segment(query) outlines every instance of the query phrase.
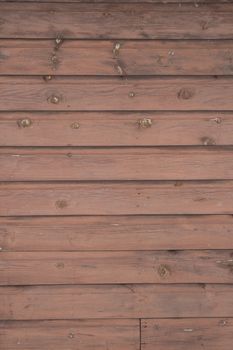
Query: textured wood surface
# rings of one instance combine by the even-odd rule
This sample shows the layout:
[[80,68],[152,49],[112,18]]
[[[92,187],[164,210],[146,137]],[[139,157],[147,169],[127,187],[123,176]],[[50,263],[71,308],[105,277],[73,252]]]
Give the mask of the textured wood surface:
[[34,285],[39,284],[43,285],[50,284],[88,284],[109,283],[113,284],[136,283],[233,283],[233,277],[232,273],[233,265],[233,250],[228,250],[216,251],[213,250],[209,251],[155,251],[145,252],[141,251],[131,252],[105,252],[101,251],[97,252],[36,252],[30,253],[2,252],[0,266],[0,285]]
[[[95,75],[99,76],[104,75],[112,76],[117,75],[121,76],[142,75],[233,75],[232,53],[233,43],[231,40],[225,41],[152,41],[148,40],[138,41],[126,41],[122,40],[118,41],[64,41],[58,50],[55,50],[56,45],[55,40],[38,40],[34,41],[28,40],[0,40],[0,74],[7,75],[31,75],[35,74],[42,75]],[[116,44],[120,45],[119,50],[116,50]]]
[[205,350],[217,350],[220,348],[224,348],[224,350],[230,350],[232,347],[232,336],[233,326],[232,324],[233,320],[230,318],[218,319],[220,318],[212,319],[209,318],[205,319],[195,319],[163,319],[142,320],[142,350],[153,350],[157,348],[161,350],[184,350],[188,348],[191,350],[207,349]]
[[100,350],[104,349],[113,350],[118,350],[119,348],[123,350],[139,350],[139,320],[114,320],[108,319],[106,320],[77,320],[71,321],[67,320],[63,321],[23,321],[25,322],[10,321],[0,322],[0,337],[1,345],[4,349],[11,350],[19,349],[20,350],[40,350],[45,347],[48,350],[54,350],[54,347],[59,350],[63,350],[69,348],[69,350],[77,350],[77,347],[83,350]]
[[[0,145],[3,146],[136,146],[199,145],[233,145],[233,116],[232,112],[175,112],[171,113],[167,112],[58,112],[24,112],[16,112],[12,113],[8,112],[0,112]],[[140,122],[146,119],[151,119],[151,127],[140,127]],[[29,119],[29,127],[22,127],[21,122]]]
[[194,3],[179,5],[179,3],[171,4],[146,4],[140,3],[136,4],[93,4],[91,5],[87,3],[79,4],[70,3],[66,4],[34,3],[2,3],[0,19],[1,27],[0,38],[55,38],[59,35],[67,39],[110,39],[108,38],[117,39],[232,39],[233,23],[233,3],[219,4],[205,4],[196,7]]
[[212,284],[208,285],[202,284],[182,284],[166,285],[162,284],[156,285],[151,284],[137,285],[111,285],[57,286],[38,286],[4,287],[0,287],[0,295],[2,302],[0,308],[0,319],[5,320],[31,320],[54,319],[101,318],[145,318],[168,317],[172,318],[179,317],[231,317],[233,310],[233,302],[232,298],[233,288],[233,284]]
[[233,242],[232,238],[233,230],[233,219],[231,215],[209,216],[153,216],[144,216],[109,216],[105,217],[98,216],[94,217],[90,216],[86,217],[34,217],[0,218],[0,246],[2,251],[49,251],[93,251],[100,250],[104,251],[108,250],[112,251],[119,250],[123,251],[148,250],[171,250],[194,249],[233,249]]
[[0,111],[15,110],[27,111],[36,110],[40,111],[47,110],[64,110],[99,111],[103,110],[107,111],[118,110],[128,111],[145,110],[181,110],[185,111],[202,110],[233,110],[233,102],[232,98],[233,90],[232,77],[222,78],[209,77],[203,78],[194,78],[186,77],[182,78],[174,77],[125,79],[119,78],[90,78],[60,77],[46,83],[42,77],[0,77]]
[[0,1],[0,348],[4,350],[193,350],[232,350],[233,284],[233,98],[233,2],[225,0],[169,0],[118,0],[46,0]]
[[49,215],[110,215],[143,214],[233,214],[233,182],[229,181],[221,182],[143,182],[133,183],[129,182],[117,183],[109,183],[105,182],[97,183],[52,183],[44,184],[22,183],[0,183],[0,216]]
[[176,180],[214,180],[233,179],[233,165],[232,148],[225,149],[208,147],[206,148],[189,148],[180,150],[177,146],[177,148],[146,148],[82,149],[74,149],[68,148],[56,150],[48,149],[0,149],[0,161],[2,166],[0,170],[0,181],[31,181],[58,180],[62,181],[69,180]]

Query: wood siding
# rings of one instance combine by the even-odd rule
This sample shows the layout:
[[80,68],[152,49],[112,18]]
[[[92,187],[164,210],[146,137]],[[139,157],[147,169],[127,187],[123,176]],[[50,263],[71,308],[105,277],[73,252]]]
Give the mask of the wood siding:
[[233,97],[233,1],[189,0],[126,0],[62,0],[58,2],[54,0],[0,1],[0,350],[187,350],[232,350],[233,339]]

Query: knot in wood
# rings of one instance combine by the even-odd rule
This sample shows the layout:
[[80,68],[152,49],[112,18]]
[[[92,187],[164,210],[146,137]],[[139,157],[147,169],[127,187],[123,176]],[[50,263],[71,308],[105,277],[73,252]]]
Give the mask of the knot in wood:
[[50,75],[45,76],[43,77],[44,81],[47,81],[45,82],[52,80],[52,76]]
[[79,129],[80,125],[78,122],[75,122],[73,123],[69,126],[73,129]]
[[72,339],[75,337],[74,333],[69,333],[68,336],[71,340]]
[[184,99],[186,100],[191,98],[194,94],[195,93],[191,90],[187,88],[182,88],[178,93],[178,98],[180,99]]
[[113,49],[113,53],[116,57],[119,53],[119,52],[121,45],[118,41],[117,44],[116,42]]
[[135,93],[133,92],[129,92],[128,96],[131,98],[135,97]]
[[63,269],[65,266],[63,262],[58,262],[56,265],[57,268],[59,269]]
[[17,121],[18,126],[22,128],[30,127],[32,123],[30,119],[28,118],[24,118],[26,119],[21,119]]
[[204,137],[201,139],[204,146],[216,145],[216,143],[214,139],[212,138],[206,137]]
[[61,209],[62,209],[68,206],[67,201],[65,200],[60,200],[56,201],[56,206]]
[[51,61],[54,68],[55,69],[58,67],[59,61],[58,57],[54,54],[51,56]]
[[148,128],[152,126],[152,120],[149,118],[144,118],[138,121],[138,123],[139,127],[144,128]]
[[158,269],[158,273],[160,276],[160,277],[164,278],[169,276],[171,272],[170,273],[170,269],[169,266],[162,264],[160,265],[159,265]]
[[48,100],[50,100],[48,101],[54,104],[58,104],[60,102],[60,98],[58,96],[54,95],[50,96]]
[[62,37],[63,36],[58,36],[55,40],[55,50],[58,50],[62,44],[64,40]]

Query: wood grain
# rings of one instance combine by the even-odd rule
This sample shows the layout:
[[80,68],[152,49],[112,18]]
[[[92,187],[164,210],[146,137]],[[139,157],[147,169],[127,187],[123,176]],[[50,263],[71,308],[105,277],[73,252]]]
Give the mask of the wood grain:
[[[127,2],[124,0],[58,0],[13,0],[16,2],[50,2],[73,3],[124,3],[142,3],[142,1],[140,0],[127,0]],[[232,1],[230,0],[196,0],[194,4],[194,6],[202,4],[207,4],[212,3],[210,4],[217,3],[229,3]],[[152,3],[165,4],[168,2],[165,0],[144,0],[143,3]],[[187,3],[192,3],[193,5],[193,0],[178,0],[180,1],[174,0],[169,0],[169,3],[182,3],[180,4]],[[1,0],[1,2],[12,2],[12,0]]]
[[119,250],[123,251],[138,250],[168,250],[191,249],[233,249],[233,242],[232,238],[233,230],[233,219],[231,215],[227,216],[223,215],[219,216],[165,216],[144,216],[111,216],[103,217],[99,216],[57,217],[37,217],[0,218],[0,247],[2,251],[91,251],[100,250],[104,251],[109,250],[114,251]]
[[132,252],[128,251],[122,252],[53,252],[2,252],[0,264],[0,285],[4,286],[11,285],[21,285],[84,284],[95,284],[156,283],[233,283],[233,250],[210,250],[208,251],[152,251],[148,252],[138,251]]
[[140,341],[139,340],[139,320],[114,320],[108,319],[106,320],[77,320],[71,321],[67,320],[63,321],[24,321],[20,322],[16,321],[10,321],[0,322],[0,340],[2,347],[6,350],[35,350],[47,349],[48,350],[66,350],[64,349],[75,350],[79,349],[86,350],[100,350],[104,349],[115,350],[139,350]]
[[77,38],[84,39],[187,39],[232,39],[233,23],[233,7],[232,3],[220,4],[204,4],[200,6],[196,6],[193,4],[163,4],[143,3],[127,4],[95,4],[91,5],[87,3],[83,4],[22,3],[1,3],[1,10],[0,21],[1,27],[0,38],[56,38],[56,36],[61,35],[66,39],[73,39]]
[[184,350],[188,348],[191,350],[198,350],[202,348],[206,350],[217,350],[220,348],[224,348],[224,350],[231,350],[232,346],[233,322],[232,318],[216,319],[206,318],[208,319],[162,319],[142,320],[142,350],[153,350],[158,348],[161,350]]
[[41,77],[6,77],[0,76],[0,111],[14,110],[27,111],[36,110],[40,111],[44,110],[65,110],[98,111],[103,110],[107,111],[118,110],[132,111],[141,110],[183,110],[187,111],[198,110],[215,110],[217,111],[233,109],[233,99],[232,101],[233,88],[232,79],[229,77],[217,79],[213,77],[205,78],[198,77],[194,78],[184,78],[171,77],[139,79],[105,78],[80,78],[71,77],[69,78],[59,77],[49,82],[45,82]]
[[233,182],[229,181],[221,181],[219,182],[146,182],[138,182],[134,183],[130,182],[120,183],[109,182],[93,183],[50,183],[46,184],[30,183],[6,183],[2,182],[0,185],[0,216],[49,215],[99,215],[166,214],[233,214]]
[[233,147],[228,149],[208,147],[204,149],[188,148],[184,149],[176,148],[118,148],[108,149],[104,148],[100,149],[73,149],[69,148],[61,149],[38,149],[0,148],[0,181],[32,181],[59,180],[63,181],[68,180],[156,180],[214,180],[233,179]]
[[73,41],[68,40],[63,42],[59,50],[55,50],[55,40],[0,40],[0,75],[96,75],[119,76],[158,75],[233,75],[232,53],[233,47],[233,41],[144,41],[129,41],[119,40],[120,50],[115,50],[116,41]]
[[[124,112],[50,112],[21,113],[19,112],[12,113],[0,112],[0,145],[3,146],[138,146],[191,145],[217,144],[218,145],[233,145],[233,116],[232,112],[224,112],[219,113],[213,112],[178,112],[171,113],[167,112],[138,112],[136,111],[132,113]],[[139,120],[150,119],[152,123],[151,127],[147,128],[139,127]],[[29,120],[30,127],[19,127],[22,120]]]
[[0,294],[2,302],[0,306],[0,319],[5,320],[21,320],[64,319],[91,318],[125,318],[190,317],[232,317],[233,313],[233,302],[232,298],[233,288],[232,284],[191,285],[183,284],[165,285],[161,284],[157,285],[135,285],[105,285],[63,286],[38,286],[4,287],[0,287]]

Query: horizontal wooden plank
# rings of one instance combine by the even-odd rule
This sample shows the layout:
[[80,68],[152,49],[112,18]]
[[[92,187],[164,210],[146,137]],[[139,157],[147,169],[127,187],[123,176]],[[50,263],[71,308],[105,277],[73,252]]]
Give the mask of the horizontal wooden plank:
[[227,216],[223,215],[219,216],[205,216],[165,216],[121,216],[93,217],[89,216],[69,217],[37,217],[0,218],[0,250],[5,251],[64,251],[121,250],[162,250],[193,249],[233,249],[233,242],[232,238],[233,230],[233,219],[231,215]]
[[230,181],[220,182],[151,182],[137,182],[113,183],[109,182],[93,183],[50,183],[46,184],[30,183],[0,183],[0,216],[48,215],[107,215],[150,214],[233,214],[233,182]]
[[72,321],[68,320],[62,321],[10,321],[0,322],[0,338],[1,346],[6,350],[35,350],[40,350],[45,348],[48,350],[66,350],[64,349],[75,350],[79,349],[86,350],[100,350],[104,349],[115,350],[139,350],[140,341],[139,338],[139,320],[108,320],[76,320]]
[[202,319],[160,319],[142,320],[142,350],[152,350],[156,349],[165,350],[184,350],[188,349],[193,350],[203,349],[208,350],[217,350],[221,348],[225,350],[232,350],[233,332],[233,321],[231,318],[221,319],[210,319],[212,318]]
[[166,285],[162,284],[156,285],[151,284],[139,285],[101,285],[67,286],[32,286],[10,287],[0,287],[0,295],[1,299],[0,312],[0,320],[26,320],[96,318],[131,318],[184,317],[232,317],[233,313],[233,302],[232,298],[233,288],[233,284],[225,285],[218,284],[204,285],[187,285],[182,284]]
[[1,252],[0,271],[0,285],[4,286],[11,285],[29,285],[72,284],[95,284],[156,283],[233,283],[233,277],[232,273],[233,265],[233,250],[210,250],[208,251],[163,251],[107,252],[102,251],[94,252]]
[[[233,112],[212,113],[188,112],[171,113],[167,112],[135,112],[133,113],[121,112],[46,112],[24,113],[16,112],[12,113],[8,112],[0,112],[0,145],[3,146],[138,146],[191,145],[209,145],[213,144],[222,145],[233,145]],[[148,120],[152,123],[147,127],[140,126],[140,122]]]
[[117,110],[133,111],[138,110],[213,110],[233,110],[233,102],[232,98],[233,90],[232,77],[215,79],[214,77],[204,78],[199,77],[193,78],[182,77],[184,78],[171,77],[139,79],[105,78],[86,78],[71,77],[69,78],[59,77],[49,82],[45,82],[41,77],[6,77],[0,76],[0,111],[15,110],[19,110],[23,111],[30,110],[80,110],[84,111]]
[[72,149],[68,148],[58,149],[24,149],[0,148],[0,181],[13,181],[76,180],[189,180],[210,180],[233,179],[233,148],[224,149],[208,147],[204,149],[192,148],[183,149],[177,148],[118,148],[108,149],[104,148],[96,149]]
[[[233,47],[233,41],[121,41],[118,42],[114,41],[64,41],[58,51],[54,49],[56,44],[54,40],[49,41],[45,40],[28,41],[22,40],[0,40],[0,75],[7,75],[104,75],[113,76],[118,75],[122,76],[141,75],[233,75],[232,53]],[[50,76],[44,79],[53,79]]]
[[0,19],[1,27],[0,38],[54,38],[59,35],[66,38],[95,39],[111,38],[115,39],[119,38],[124,39],[160,39],[158,38],[181,39],[201,38],[210,39],[232,39],[233,25],[233,3],[219,4],[205,4],[198,6],[194,4],[184,4],[180,6],[179,3],[175,4],[145,4],[141,3],[135,4],[86,4],[24,3],[1,3],[1,14]]
[[[44,2],[49,3],[53,2],[72,3],[139,3],[137,2],[142,3],[142,0],[91,0],[1,0],[1,2]],[[170,3],[177,3],[181,4],[186,3],[192,3],[193,5],[193,0],[143,0],[143,3],[156,3],[165,4],[169,2]],[[217,3],[229,3],[232,1],[230,0],[195,0],[194,6],[196,6],[202,4],[207,4],[212,3],[210,4]]]

